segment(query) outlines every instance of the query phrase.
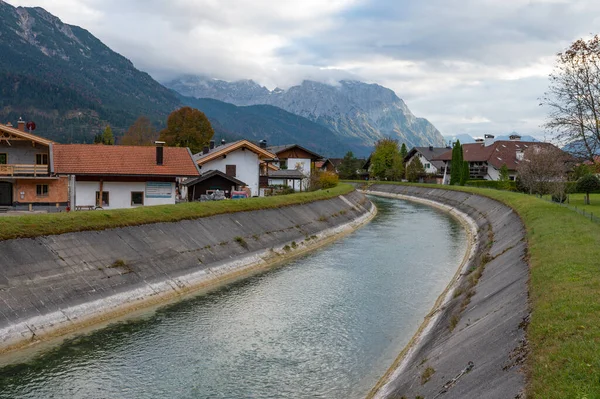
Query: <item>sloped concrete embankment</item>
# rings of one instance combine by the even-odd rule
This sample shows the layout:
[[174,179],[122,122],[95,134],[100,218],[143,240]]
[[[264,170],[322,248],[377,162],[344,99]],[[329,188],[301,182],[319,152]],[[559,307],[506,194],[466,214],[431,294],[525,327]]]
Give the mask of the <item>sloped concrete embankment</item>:
[[356,191],[336,198],[282,208],[220,215],[174,223],[164,223],[108,230],[73,233],[29,239],[17,239],[0,242],[0,353],[74,331],[139,309],[173,300],[203,288],[210,288],[263,270],[289,257],[317,247],[353,230],[374,216],[377,208],[362,194]]
[[421,329],[372,393],[373,398],[412,398],[420,396],[424,398],[517,398],[522,396],[525,388],[525,377],[522,367],[526,354],[525,330],[529,315],[527,282],[529,275],[526,253],[525,230],[519,217],[512,209],[492,199],[467,193],[440,189],[381,184],[369,186],[368,193],[407,199],[431,201],[453,209],[455,216],[469,219],[468,224],[475,227],[476,238],[471,259],[465,264],[458,277],[440,300]]

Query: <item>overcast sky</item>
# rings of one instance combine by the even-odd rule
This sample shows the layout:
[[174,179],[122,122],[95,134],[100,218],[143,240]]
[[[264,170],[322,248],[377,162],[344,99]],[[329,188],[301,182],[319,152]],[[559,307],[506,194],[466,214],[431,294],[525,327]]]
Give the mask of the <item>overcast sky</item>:
[[519,132],[543,137],[542,125],[547,111],[537,101],[547,88],[556,53],[564,49],[574,40],[600,31],[600,0],[212,0],[8,0],[12,5],[41,6],[67,23],[81,26],[161,82],[184,73],[200,74],[226,80],[252,79],[270,88],[278,86],[285,88],[307,79],[330,81],[349,78],[380,84],[394,90],[416,115],[427,118],[445,135]]

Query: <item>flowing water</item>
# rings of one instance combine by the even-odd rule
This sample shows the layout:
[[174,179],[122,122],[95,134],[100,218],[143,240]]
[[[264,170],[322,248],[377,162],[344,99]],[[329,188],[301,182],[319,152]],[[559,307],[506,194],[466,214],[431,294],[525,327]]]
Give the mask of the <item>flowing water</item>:
[[72,339],[21,364],[14,364],[0,368],[0,398],[325,398],[363,398],[384,373],[415,332],[458,268],[466,249],[466,234],[460,224],[442,212],[425,206],[397,200],[372,198],[380,211],[373,221],[356,232],[314,253],[291,261],[282,267],[213,292],[165,307],[142,319],[118,323],[87,335]]

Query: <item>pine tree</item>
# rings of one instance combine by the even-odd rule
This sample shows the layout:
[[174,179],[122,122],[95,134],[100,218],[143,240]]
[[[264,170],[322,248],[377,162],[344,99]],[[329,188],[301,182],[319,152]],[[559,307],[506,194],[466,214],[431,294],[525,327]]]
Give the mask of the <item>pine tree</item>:
[[345,155],[339,167],[339,177],[342,179],[356,179],[357,175],[356,172],[358,168],[357,165],[357,160],[354,156],[353,151],[348,151]]
[[422,163],[418,157],[413,157],[413,160],[407,165],[406,170],[406,179],[410,182],[416,182],[425,175],[425,171],[424,167]]
[[405,143],[403,143],[401,147],[400,152],[402,159],[404,160],[408,154],[408,151]]
[[460,185],[464,186],[469,179],[470,177],[469,163],[467,161],[463,161],[462,164],[461,172]]

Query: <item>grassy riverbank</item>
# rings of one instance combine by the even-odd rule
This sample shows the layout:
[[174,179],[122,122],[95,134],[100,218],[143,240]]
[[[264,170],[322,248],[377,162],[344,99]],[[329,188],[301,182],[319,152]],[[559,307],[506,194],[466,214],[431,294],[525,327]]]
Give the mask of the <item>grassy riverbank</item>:
[[501,201],[512,208],[519,214],[527,229],[531,278],[529,283],[532,312],[528,335],[530,353],[527,362],[528,386],[528,398],[600,398],[600,299],[600,226],[571,210],[529,195],[488,189],[424,185],[419,186],[459,190],[486,196]]
[[227,213],[275,208],[306,203],[331,198],[351,192],[353,187],[347,184],[340,184],[334,188],[323,190],[279,196],[238,200],[184,203],[173,205],[138,207],[133,209],[103,210],[72,212],[68,213],[36,214],[11,217],[0,217],[0,240],[19,238],[27,238],[81,231],[98,230],[162,222],[174,222],[189,219],[193,219]]

